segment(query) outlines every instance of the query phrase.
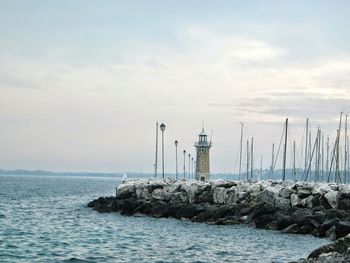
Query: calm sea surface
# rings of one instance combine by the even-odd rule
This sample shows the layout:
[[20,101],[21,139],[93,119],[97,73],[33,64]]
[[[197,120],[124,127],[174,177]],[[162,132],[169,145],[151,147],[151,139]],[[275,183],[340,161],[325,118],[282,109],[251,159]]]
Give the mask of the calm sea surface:
[[128,217],[115,213],[101,214],[86,207],[87,202],[100,196],[110,196],[115,194],[115,188],[121,180],[117,178],[96,177],[40,176],[24,176],[0,176],[0,262],[157,262],[286,262],[307,256],[313,249],[330,242],[324,239],[317,239],[310,236],[280,234],[279,232],[255,229],[251,227],[239,225],[231,226],[214,226],[181,221],[172,219],[158,219],[147,217]]

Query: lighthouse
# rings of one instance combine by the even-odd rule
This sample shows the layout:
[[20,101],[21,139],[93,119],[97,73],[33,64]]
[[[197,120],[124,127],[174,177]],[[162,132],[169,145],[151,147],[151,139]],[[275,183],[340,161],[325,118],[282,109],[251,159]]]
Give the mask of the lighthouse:
[[196,155],[196,170],[195,179],[197,180],[204,181],[209,179],[210,177],[210,165],[209,152],[212,145],[211,140],[209,143],[207,140],[207,135],[204,130],[204,126],[201,132],[199,135],[199,139],[196,143],[195,141]]

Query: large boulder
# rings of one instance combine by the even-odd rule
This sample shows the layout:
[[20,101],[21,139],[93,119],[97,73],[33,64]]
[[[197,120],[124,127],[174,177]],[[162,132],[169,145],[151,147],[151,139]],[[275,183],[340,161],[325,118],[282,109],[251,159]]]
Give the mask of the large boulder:
[[333,190],[331,188],[328,184],[322,183],[315,183],[311,191],[313,195],[318,195],[316,194],[324,195],[328,193],[328,192]]
[[282,230],[281,231],[282,233],[289,234],[297,234],[299,232],[299,228],[298,224],[294,223]]
[[226,194],[226,188],[222,187],[219,187],[215,186],[213,192],[213,197],[214,203],[219,204],[225,204]]
[[119,199],[127,199],[132,197],[136,197],[136,189],[135,184],[132,180],[131,182],[127,182],[122,184],[119,184],[116,191],[116,197]]
[[337,204],[337,198],[338,192],[336,191],[330,190],[332,191],[330,191],[324,195],[324,197],[328,203],[330,207],[335,208],[336,208]]
[[308,186],[300,186],[298,187],[296,192],[299,198],[304,198],[312,194],[312,187]]
[[294,189],[290,188],[282,188],[280,192],[281,193],[279,193],[282,198],[290,198],[291,194],[292,194],[296,191]]
[[293,207],[297,207],[301,206],[301,203],[302,199],[300,198],[299,197],[297,194],[291,194],[291,206]]
[[267,188],[256,196],[257,203],[258,202],[265,202],[263,203],[274,205],[275,201],[275,200],[279,195],[279,189],[275,187],[267,187]]
[[276,208],[283,210],[287,210],[291,206],[290,203],[291,205],[290,199],[286,199],[281,197],[276,197],[275,200],[274,204]]

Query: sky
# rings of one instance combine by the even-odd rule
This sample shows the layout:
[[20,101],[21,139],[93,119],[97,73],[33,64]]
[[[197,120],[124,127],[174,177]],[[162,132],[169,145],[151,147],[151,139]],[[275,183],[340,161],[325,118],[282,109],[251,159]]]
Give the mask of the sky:
[[236,172],[240,138],[240,122],[244,122],[244,143],[254,137],[254,150],[255,166],[259,166],[261,154],[264,168],[271,163],[271,145],[280,141],[285,119],[289,118],[289,146],[294,139],[298,147],[298,161],[302,160],[303,135],[306,117],[310,118],[312,134],[316,133],[317,126],[334,141],[340,111],[348,113],[350,104],[350,1],[267,1],[153,1],[88,1],[84,0],[66,1],[53,0],[9,1],[0,0],[0,169],[44,169],[61,171],[138,172],[152,172],[155,152],[155,122],[165,122],[165,172],[175,172],[175,140],[179,140],[179,149],[195,154],[194,145],[203,123],[208,134],[212,133],[211,172]]

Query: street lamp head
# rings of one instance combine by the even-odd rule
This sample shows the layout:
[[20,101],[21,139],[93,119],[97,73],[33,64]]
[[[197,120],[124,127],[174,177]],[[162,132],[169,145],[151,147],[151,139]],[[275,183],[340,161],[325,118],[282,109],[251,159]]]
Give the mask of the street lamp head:
[[189,158],[191,155],[192,154],[188,154]]
[[175,142],[174,141],[176,148],[178,145],[178,141],[176,139]]
[[163,122],[160,126],[160,129],[163,133],[165,131],[165,127],[166,127],[164,123]]
[[183,154],[186,154],[186,150],[183,150]]

